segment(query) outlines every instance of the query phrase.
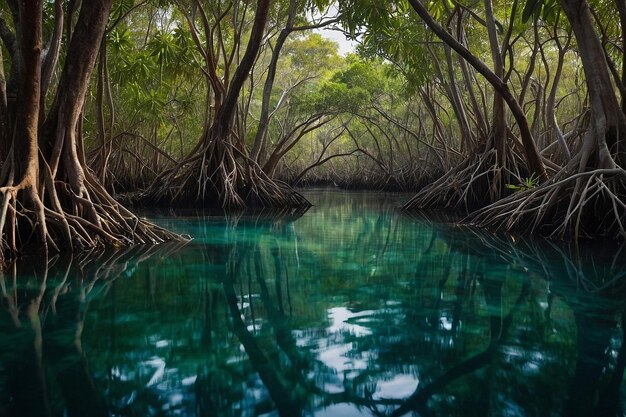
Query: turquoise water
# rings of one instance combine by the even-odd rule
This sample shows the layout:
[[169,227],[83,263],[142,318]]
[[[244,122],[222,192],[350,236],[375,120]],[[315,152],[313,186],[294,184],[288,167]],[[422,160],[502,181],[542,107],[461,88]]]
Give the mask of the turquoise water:
[[195,237],[191,243],[53,259],[47,269],[36,259],[23,262],[0,279],[3,301],[0,313],[0,416],[399,416],[620,416],[626,391],[621,387],[626,359],[622,324],[626,291],[626,256],[613,244],[566,248],[553,243],[499,237],[403,215],[396,208],[407,196],[315,190],[306,194],[316,206],[302,216],[151,216],[163,225]]

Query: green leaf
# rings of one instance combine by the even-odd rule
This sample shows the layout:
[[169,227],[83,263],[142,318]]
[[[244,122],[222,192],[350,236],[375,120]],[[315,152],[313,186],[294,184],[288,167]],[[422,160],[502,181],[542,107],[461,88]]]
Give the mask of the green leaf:
[[111,14],[111,17],[115,20],[119,19],[130,11],[134,5],[134,0],[121,0],[117,2],[116,1],[116,5],[113,10]]
[[529,21],[530,17],[534,15],[536,10],[536,9],[540,9],[543,2],[542,0],[527,0],[527,1],[523,10],[522,15],[522,21],[523,23],[527,23]]

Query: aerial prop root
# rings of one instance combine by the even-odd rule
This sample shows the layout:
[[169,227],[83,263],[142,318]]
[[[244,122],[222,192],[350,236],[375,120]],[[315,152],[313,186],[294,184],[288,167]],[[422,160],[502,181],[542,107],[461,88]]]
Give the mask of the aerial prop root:
[[255,205],[268,208],[273,207],[310,207],[311,203],[302,195],[296,191],[287,184],[279,180],[272,179],[255,163],[250,161],[251,165],[248,174],[249,187],[245,200],[259,202]]
[[[43,205],[33,186],[25,182],[12,186],[7,186],[0,188],[0,193],[2,196],[2,208],[0,214],[0,231],[3,237],[0,253],[0,263],[4,263],[7,252],[11,254],[17,253],[18,249],[18,219],[22,219],[30,224],[31,232],[38,232],[40,240],[43,242],[43,250],[47,254],[49,245],[56,250],[59,250],[55,243],[50,241],[46,218]],[[27,208],[22,199],[22,193],[31,203],[32,208]]]
[[[223,207],[236,207],[243,208],[249,206],[260,208],[311,207],[310,202],[286,183],[270,178],[257,163],[232,144],[220,141],[224,146],[223,152],[214,152],[213,155],[221,155],[221,159],[210,177],[210,181],[215,190],[223,190],[224,194],[221,198]],[[217,146],[216,140],[212,143]]]
[[549,181],[535,188],[514,194],[469,215],[464,222],[473,225],[490,229],[514,232],[536,233],[552,238],[562,239],[568,237],[597,236],[626,239],[626,199],[624,185],[626,181],[626,170],[618,167],[571,173],[566,169],[562,170]]
[[[133,244],[151,244],[160,243],[170,240],[181,240],[181,237],[160,227],[140,218],[115,201],[97,181],[87,172],[83,189],[79,194],[73,192],[67,183],[53,180],[49,168],[44,166],[43,185],[39,191],[28,180],[14,186],[7,186],[0,188],[2,201],[0,215],[0,231],[2,235],[2,247],[0,253],[0,262],[4,263],[8,256],[16,256],[25,246],[30,245],[32,234],[38,234],[40,247],[47,257],[49,249],[59,253],[63,249],[69,251],[106,246],[123,246]],[[20,232],[18,220],[27,221],[28,227]],[[43,195],[47,196],[45,205]],[[60,195],[64,197],[61,204]]]
[[232,144],[221,140],[213,139],[201,151],[201,158],[196,155],[183,162],[157,183],[155,182],[144,195],[147,200],[162,201],[164,195],[170,196],[172,205],[193,201],[213,204],[229,209],[239,209],[248,207],[261,208],[286,208],[311,207],[310,202],[287,184],[269,177],[258,164]]
[[491,149],[484,152],[471,155],[462,163],[431,184],[420,191],[403,206],[403,210],[409,211],[442,208],[456,209],[461,208],[468,210],[474,207],[481,207],[499,199],[504,184],[507,180],[513,182],[522,182],[523,165],[519,156],[516,152],[512,151],[506,156],[507,166],[499,167],[497,163],[497,153],[495,149]]

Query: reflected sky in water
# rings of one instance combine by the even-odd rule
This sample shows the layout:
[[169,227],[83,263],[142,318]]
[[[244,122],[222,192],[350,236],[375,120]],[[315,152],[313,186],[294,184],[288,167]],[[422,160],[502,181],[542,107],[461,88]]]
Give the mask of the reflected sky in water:
[[137,248],[52,261],[47,269],[33,261],[20,263],[0,279],[3,301],[0,313],[0,416],[506,416],[621,416],[625,390],[621,387],[626,360],[622,327],[626,278],[625,256],[614,243],[569,249],[551,242],[510,239],[402,215],[397,209],[406,195],[314,190],[307,194],[315,206],[303,216],[284,213],[276,216],[152,215],[160,224],[195,237],[191,243],[154,248]]

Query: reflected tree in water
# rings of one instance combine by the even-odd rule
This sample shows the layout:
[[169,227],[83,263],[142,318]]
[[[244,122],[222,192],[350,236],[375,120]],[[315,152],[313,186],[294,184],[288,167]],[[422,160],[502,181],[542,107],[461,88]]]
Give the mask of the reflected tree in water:
[[71,416],[109,416],[109,411],[103,394],[94,381],[82,344],[82,336],[87,308],[91,299],[106,293],[117,278],[137,264],[148,258],[156,251],[155,247],[134,247],[116,251],[66,258],[56,257],[44,265],[33,267],[33,262],[25,262],[19,267],[14,263],[7,273],[0,275],[0,285],[2,292],[2,308],[0,312],[0,391],[5,397],[1,399],[0,415],[30,417],[65,415]]
[[[512,241],[431,225],[398,216],[388,204],[366,209],[352,200],[319,211],[314,207],[306,217],[284,216],[182,217],[180,228],[198,237],[180,250],[139,263],[130,254],[125,261],[103,262],[100,269],[75,261],[67,277],[60,261],[49,271],[43,291],[40,279],[21,280],[3,277],[4,308],[1,324],[4,333],[15,332],[15,316],[28,326],[27,350],[11,359],[28,360],[32,370],[21,375],[33,389],[15,394],[42,399],[32,403],[54,415],[70,407],[57,376],[64,370],[50,360],[53,349],[68,365],[65,372],[79,382],[91,407],[103,403],[110,414],[122,416],[257,416],[391,415],[452,416],[519,415],[614,416],[623,412],[620,400],[625,359],[623,343],[623,255],[608,259],[582,249],[583,257],[558,245],[531,241]],[[2,344],[2,385],[7,388],[8,350]],[[41,359],[37,361],[36,337],[37,319],[41,324]],[[26,305],[38,305],[29,320]]]
[[621,416],[624,412],[620,391],[626,365],[626,347],[624,335],[624,321],[626,282],[626,267],[624,255],[624,246],[615,247],[609,242],[605,247],[588,245],[567,247],[548,241],[524,240],[509,242],[475,232],[482,242],[512,264],[518,264],[529,270],[534,271],[547,281],[550,292],[545,310],[545,318],[549,329],[553,323],[553,305],[557,299],[570,309],[577,333],[573,340],[576,357],[562,410],[562,416],[590,417],[595,416]]

